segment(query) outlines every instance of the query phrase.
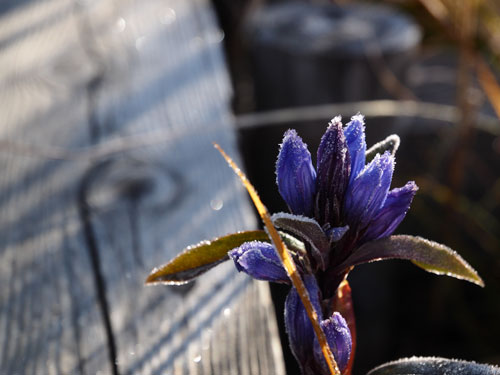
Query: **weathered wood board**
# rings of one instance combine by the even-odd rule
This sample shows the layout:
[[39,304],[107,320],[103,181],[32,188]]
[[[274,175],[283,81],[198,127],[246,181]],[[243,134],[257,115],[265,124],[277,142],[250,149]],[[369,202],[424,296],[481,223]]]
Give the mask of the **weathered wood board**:
[[[221,35],[207,0],[136,1],[46,0],[4,3],[0,8],[0,332],[0,374],[285,374],[267,285],[237,274],[230,263],[223,265],[191,284],[179,287],[144,287],[143,282],[149,271],[191,243],[234,231],[255,228],[256,222],[245,194],[236,178],[212,146],[214,140],[238,159],[228,102],[230,87],[221,50]],[[141,145],[134,143],[135,139],[148,140]]]

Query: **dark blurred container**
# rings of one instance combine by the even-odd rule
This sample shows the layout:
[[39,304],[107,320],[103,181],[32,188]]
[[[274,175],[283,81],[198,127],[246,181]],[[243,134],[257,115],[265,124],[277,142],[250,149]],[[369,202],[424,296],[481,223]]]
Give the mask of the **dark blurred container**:
[[400,81],[404,82],[407,70],[412,61],[421,37],[420,29],[408,18],[388,7],[366,4],[353,4],[339,5],[326,3],[286,2],[262,8],[251,17],[246,29],[255,86],[254,90],[256,109],[261,110],[326,103],[376,99],[391,96],[380,83],[380,65],[392,72]]

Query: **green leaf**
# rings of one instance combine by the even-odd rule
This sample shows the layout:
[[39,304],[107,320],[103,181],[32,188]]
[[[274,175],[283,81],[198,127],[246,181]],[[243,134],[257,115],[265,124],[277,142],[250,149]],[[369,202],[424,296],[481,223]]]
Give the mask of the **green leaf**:
[[314,220],[310,218],[298,215],[294,215],[282,212],[274,214],[271,218],[275,226],[279,228],[287,231],[297,236],[311,245],[312,255],[316,261],[320,264],[322,269],[325,270],[327,265],[330,246],[329,240],[319,224]]
[[294,236],[282,231],[278,230],[278,233],[290,252],[294,254],[298,254],[300,256],[304,256],[306,253],[306,248],[304,243],[300,240],[295,237]]
[[500,375],[500,368],[495,366],[458,360],[452,360],[443,358],[429,357],[413,357],[390,362],[382,365],[370,371],[367,375],[406,375],[410,374],[427,375],[446,375],[450,374],[457,375]]
[[269,242],[268,234],[261,230],[249,231],[235,233],[214,239],[210,241],[203,241],[195,245],[189,246],[181,253],[169,262],[161,267],[153,269],[151,273],[146,280],[146,284],[153,284],[160,283],[170,285],[176,285],[186,283],[207,271],[222,262],[229,259],[227,253],[245,242],[252,241],[264,241]]
[[396,235],[373,241],[366,243],[359,248],[340,265],[336,269],[336,271],[342,271],[358,264],[386,259],[401,259],[410,260],[416,265],[429,272],[437,274],[450,276],[471,282],[483,287],[484,283],[475,270],[459,255],[447,246],[419,237],[404,235]]

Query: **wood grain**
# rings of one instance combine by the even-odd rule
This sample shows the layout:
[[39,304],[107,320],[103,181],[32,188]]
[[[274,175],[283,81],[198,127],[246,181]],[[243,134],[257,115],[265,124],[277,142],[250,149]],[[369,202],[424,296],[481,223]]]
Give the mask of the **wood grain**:
[[215,140],[238,160],[228,102],[230,87],[221,50],[221,35],[207,0],[172,1],[142,1],[48,0],[7,5],[0,15],[0,139],[68,150],[103,145],[122,136],[132,138],[157,131],[169,133],[162,143],[131,149],[98,159],[51,160],[6,149],[0,151],[0,374],[285,374],[267,284],[251,282],[245,275],[238,275],[231,264],[225,264],[184,287],[145,287],[143,283],[151,268],[166,261],[189,244],[235,231],[255,228],[256,222],[244,192],[211,143]]

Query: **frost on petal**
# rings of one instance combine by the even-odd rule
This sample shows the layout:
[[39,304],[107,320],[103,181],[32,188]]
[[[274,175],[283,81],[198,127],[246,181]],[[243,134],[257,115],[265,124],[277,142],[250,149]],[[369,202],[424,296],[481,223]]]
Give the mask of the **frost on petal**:
[[255,278],[255,279],[276,282],[289,283],[289,278],[273,246],[268,243],[257,241],[250,242],[246,242],[239,247],[230,251],[227,255],[233,260],[238,271],[242,271]]
[[298,215],[312,216],[316,182],[316,173],[312,164],[310,152],[308,151],[307,146],[297,134],[295,130],[288,130],[285,134],[279,153],[276,167],[277,183],[279,192],[287,204],[291,212]]
[[315,203],[315,217],[321,225],[329,223],[332,227],[340,225],[340,218],[343,204],[342,204],[349,180],[350,170],[350,158],[343,130],[340,115],[331,121],[326,131],[321,140],[317,154],[317,199]]
[[349,187],[346,197],[345,204],[345,215],[347,224],[355,231],[364,229],[378,212],[385,202],[391,182],[394,168],[394,158],[388,151],[381,156],[378,153],[375,158],[362,170],[358,176]]
[[[313,343],[315,338],[315,334],[313,328],[303,304],[295,288],[291,288],[285,302],[285,325],[289,340],[291,350],[301,367],[302,373],[310,373],[310,369],[314,367]],[[319,316],[321,316],[320,303],[320,292],[315,277],[311,275],[305,275],[303,280],[308,291],[311,301]]]
[[351,169],[349,181],[351,183],[355,179],[365,166],[365,160],[366,146],[365,135],[364,118],[360,113],[351,118],[351,120],[344,129],[344,133],[351,161]]
[[[342,371],[347,367],[351,353],[352,347],[352,338],[347,323],[340,313],[336,312],[328,319],[323,320],[320,324],[326,336],[328,344],[341,371]],[[317,362],[325,374],[329,374],[328,368],[317,339],[315,339],[314,346],[314,354]]]
[[400,188],[396,188],[388,192],[387,198],[383,206],[373,219],[364,235],[362,242],[365,242],[385,237],[391,235],[404,218],[409,208],[413,198],[418,189],[417,185],[412,180],[404,186]]

